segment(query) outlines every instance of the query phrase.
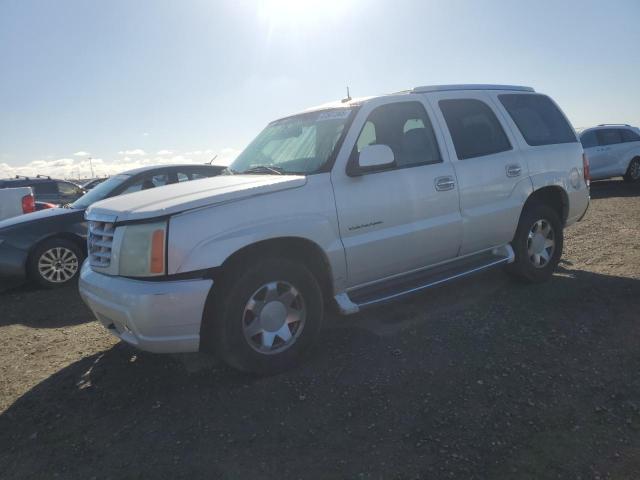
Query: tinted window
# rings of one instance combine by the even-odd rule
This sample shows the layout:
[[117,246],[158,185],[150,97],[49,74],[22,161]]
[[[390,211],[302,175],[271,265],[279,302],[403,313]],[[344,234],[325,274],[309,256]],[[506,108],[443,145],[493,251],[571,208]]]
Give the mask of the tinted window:
[[597,131],[598,140],[600,145],[610,145],[617,144],[622,142],[622,140],[619,129],[602,129]]
[[177,172],[177,178],[178,182],[182,182],[189,181],[190,179],[189,175],[185,173],[181,172]]
[[576,142],[576,137],[574,131],[555,104],[547,96],[536,94],[499,94],[499,99],[513,120],[528,144],[534,146]]
[[356,151],[360,152],[365,146],[375,144],[389,146],[393,152],[397,166],[402,167],[438,163],[442,161],[433,129],[430,121],[423,106],[417,102],[400,102],[379,107],[373,110],[363,128],[356,144]]
[[589,131],[584,133],[583,133],[580,138],[583,148],[589,148],[596,147],[598,144],[598,140],[595,131]]
[[77,186],[67,182],[57,182],[58,186],[58,190],[61,195],[66,196],[72,196],[77,195],[81,193],[78,187]]
[[126,188],[121,194],[125,194],[153,188],[165,185],[168,183],[168,174],[165,173],[161,174],[152,174],[152,173],[143,176],[133,183]]
[[491,108],[483,102],[475,99],[452,99],[450,100],[441,100],[439,104],[452,138],[457,155],[459,159],[467,159],[507,151],[512,148],[507,136]]
[[624,129],[621,132],[622,141],[625,142],[633,142],[640,141],[640,135],[630,130]]
[[45,194],[58,194],[57,184],[52,181],[50,182],[41,182],[31,185],[36,195]]

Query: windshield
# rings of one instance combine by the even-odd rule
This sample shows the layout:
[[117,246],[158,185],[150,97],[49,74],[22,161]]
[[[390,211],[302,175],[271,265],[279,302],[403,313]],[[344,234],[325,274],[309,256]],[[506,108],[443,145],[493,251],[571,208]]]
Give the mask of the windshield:
[[269,173],[268,169],[260,167],[268,167],[280,173],[286,173],[309,174],[318,172],[327,162],[331,156],[344,130],[353,109],[347,108],[339,108],[301,114],[272,122],[257,136],[229,167],[232,173],[241,173],[250,170],[256,170],[251,173]]
[[120,174],[111,177],[98,185],[70,205],[71,208],[76,209],[81,209],[86,208],[93,203],[107,197],[111,192],[125,181],[129,179],[129,175]]

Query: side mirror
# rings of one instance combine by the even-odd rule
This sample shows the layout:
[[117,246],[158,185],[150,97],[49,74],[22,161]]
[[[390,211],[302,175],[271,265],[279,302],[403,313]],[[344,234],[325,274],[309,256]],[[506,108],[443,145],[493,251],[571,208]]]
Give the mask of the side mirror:
[[359,154],[357,160],[357,164],[359,172],[364,173],[383,169],[394,165],[395,161],[394,154],[390,147],[386,145],[370,145],[363,148],[363,149]]

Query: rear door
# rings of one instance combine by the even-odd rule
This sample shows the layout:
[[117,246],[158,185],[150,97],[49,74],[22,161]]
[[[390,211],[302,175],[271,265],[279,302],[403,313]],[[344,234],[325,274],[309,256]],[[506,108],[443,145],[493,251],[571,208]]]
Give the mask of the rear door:
[[455,153],[453,163],[457,177],[460,195],[460,205],[463,223],[463,236],[460,254],[465,255],[508,243],[512,240],[523,202],[522,192],[531,190],[527,164],[515,148],[515,143],[501,116],[494,111],[490,97],[483,91],[453,92],[430,92],[429,98],[444,131],[450,151]]
[[620,133],[620,129],[613,128],[597,129],[596,133],[598,140],[598,146],[595,150],[595,155],[588,157],[590,162],[590,170],[592,178],[607,178],[616,174],[616,156],[619,152],[618,147],[622,142],[622,138]]
[[[381,98],[365,104],[359,111],[345,140],[341,154],[342,163],[338,161],[332,171],[331,178],[334,190],[341,238],[345,249],[350,287],[358,286],[455,258],[461,242],[461,222],[457,184],[454,171],[442,142],[442,136],[438,129],[434,129],[432,111],[419,95],[401,98]],[[359,154],[367,145],[388,145],[394,153],[395,165],[384,170],[369,172],[354,172],[349,165],[356,165]]]

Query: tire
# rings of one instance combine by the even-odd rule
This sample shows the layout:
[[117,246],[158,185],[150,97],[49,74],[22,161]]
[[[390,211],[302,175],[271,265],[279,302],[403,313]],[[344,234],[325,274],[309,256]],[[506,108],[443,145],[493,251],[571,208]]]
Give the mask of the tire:
[[549,279],[557,266],[562,254],[563,244],[563,228],[557,212],[549,206],[541,203],[533,203],[525,207],[521,217],[512,244],[515,255],[515,261],[506,268],[508,272],[519,279],[529,283],[540,283]]
[[303,356],[308,353],[318,336],[322,323],[324,312],[322,292],[316,278],[303,264],[282,258],[271,258],[258,261],[248,268],[243,267],[218,284],[218,289],[209,298],[203,325],[203,345],[211,346],[219,357],[230,366],[243,372],[261,375],[272,375],[289,369],[299,364]]
[[37,246],[30,256],[28,264],[28,278],[44,288],[59,288],[70,284],[77,279],[84,256],[82,249],[74,242],[66,239],[58,238],[54,238],[45,241]]
[[624,181],[630,183],[635,183],[640,181],[640,158],[636,157],[630,163],[626,172],[623,177]]

